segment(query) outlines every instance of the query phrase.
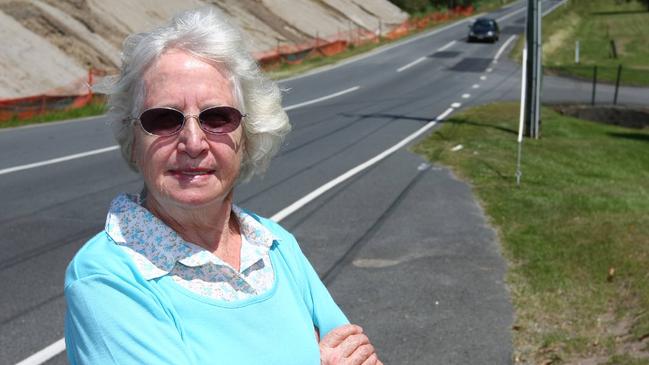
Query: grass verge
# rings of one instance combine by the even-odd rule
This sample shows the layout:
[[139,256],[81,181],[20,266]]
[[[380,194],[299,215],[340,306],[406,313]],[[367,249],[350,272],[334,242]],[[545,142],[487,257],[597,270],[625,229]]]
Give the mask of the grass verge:
[[[561,116],[550,109],[542,109],[542,140],[525,140],[522,158],[522,184],[515,185],[516,139],[518,103],[501,103],[474,108],[452,117],[414,149],[433,161],[449,166],[462,178],[469,181],[500,236],[504,254],[510,263],[508,279],[516,312],[514,331],[515,362],[531,364],[581,363],[584,359],[601,359],[590,364],[649,364],[649,183],[649,129],[633,130]],[[460,144],[465,148],[455,152],[450,149]]]
[[0,128],[9,128],[43,123],[86,117],[101,115],[106,112],[106,108],[105,104],[102,100],[98,100],[80,108],[74,109],[55,111],[25,119],[19,119],[15,117],[7,121],[0,122]]
[[[617,65],[622,64],[621,84],[632,86],[649,86],[649,48],[646,41],[649,30],[649,12],[646,5],[639,1],[591,0],[569,0],[567,4],[560,7],[543,19],[543,63],[547,73],[592,80],[593,74],[593,66],[598,65],[598,80],[609,83],[614,83],[617,75]],[[513,57],[520,62],[524,40],[521,36],[512,52]],[[580,41],[580,63],[575,65],[575,53],[576,41]],[[611,42],[614,40],[617,58],[613,57]]]

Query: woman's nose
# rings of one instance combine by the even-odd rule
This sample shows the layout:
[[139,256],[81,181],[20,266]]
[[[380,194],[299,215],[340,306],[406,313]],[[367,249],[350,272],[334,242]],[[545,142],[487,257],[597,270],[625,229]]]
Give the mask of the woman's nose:
[[181,152],[185,152],[191,157],[197,157],[208,148],[205,133],[200,127],[198,116],[187,116],[185,123],[179,135],[179,140],[178,147]]

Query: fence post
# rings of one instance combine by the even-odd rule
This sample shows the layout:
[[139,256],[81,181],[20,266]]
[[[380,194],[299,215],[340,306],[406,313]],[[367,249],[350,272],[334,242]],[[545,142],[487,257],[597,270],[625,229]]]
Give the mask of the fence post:
[[597,65],[595,65],[594,68],[593,75],[593,79],[592,94],[591,105],[595,105],[596,90],[597,78]]
[[615,89],[614,98],[613,104],[616,105],[618,100],[618,94],[620,81],[621,77],[622,66],[620,63],[618,66],[617,72]]
[[93,80],[93,70],[91,66],[88,70],[88,97],[91,98],[92,98],[93,94],[92,87],[94,81]]
[[580,41],[578,40],[576,41],[575,50],[575,64],[579,64],[580,62]]
[[45,110],[46,102],[46,97],[45,95],[41,95],[41,102],[39,114],[43,114]]

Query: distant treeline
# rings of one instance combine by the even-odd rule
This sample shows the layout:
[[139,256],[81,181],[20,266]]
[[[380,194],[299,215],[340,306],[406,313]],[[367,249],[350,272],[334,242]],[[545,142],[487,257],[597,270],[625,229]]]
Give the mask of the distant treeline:
[[394,4],[403,10],[411,14],[416,13],[424,12],[435,9],[444,8],[453,8],[457,6],[464,6],[473,5],[480,2],[479,0],[389,0]]

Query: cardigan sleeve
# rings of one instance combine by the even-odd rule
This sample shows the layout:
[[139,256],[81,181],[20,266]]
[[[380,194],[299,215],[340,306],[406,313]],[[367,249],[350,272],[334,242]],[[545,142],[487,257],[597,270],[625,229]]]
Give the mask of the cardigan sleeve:
[[184,347],[182,336],[174,324],[174,320],[154,296],[118,277],[97,274],[71,281],[65,288],[67,307],[65,322],[65,339],[70,364],[189,364],[193,362]]

